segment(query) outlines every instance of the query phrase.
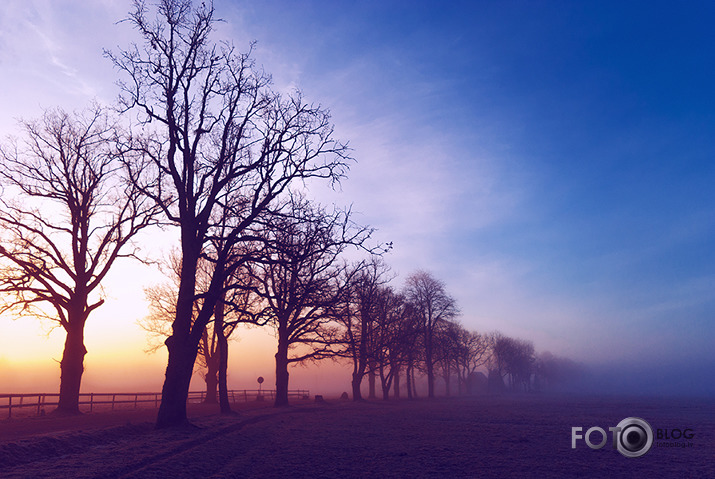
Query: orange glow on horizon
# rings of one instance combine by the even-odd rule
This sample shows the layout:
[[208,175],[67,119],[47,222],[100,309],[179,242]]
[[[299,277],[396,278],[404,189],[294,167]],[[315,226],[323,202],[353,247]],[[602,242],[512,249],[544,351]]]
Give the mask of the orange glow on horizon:
[[[82,381],[81,392],[161,392],[167,357],[166,349],[162,348],[151,354],[144,353],[147,347],[145,332],[134,322],[112,323],[112,329],[102,325],[94,318],[87,323],[85,342],[88,352],[85,358],[85,370]],[[21,318],[17,320],[0,320],[0,393],[53,393],[59,389],[60,372],[59,367],[65,334],[60,327],[48,333],[48,326],[33,318]],[[271,328],[241,328],[236,331],[236,338],[230,342],[229,357],[229,389],[254,389],[258,387],[256,380],[259,375],[265,378],[264,388],[274,388],[275,370],[274,358],[276,341]],[[350,373],[346,366],[328,360],[318,364],[297,365],[290,368],[290,389],[307,389],[320,393],[337,394],[350,388]],[[206,386],[201,373],[197,370],[192,379],[191,390],[202,391]]]

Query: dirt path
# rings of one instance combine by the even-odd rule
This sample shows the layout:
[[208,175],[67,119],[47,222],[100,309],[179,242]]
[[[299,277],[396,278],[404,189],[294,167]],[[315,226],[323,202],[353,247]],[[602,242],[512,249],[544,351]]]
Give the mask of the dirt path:
[[[334,401],[323,405],[308,403],[286,409],[256,408],[245,410],[235,417],[204,415],[194,417],[195,428],[157,432],[149,422],[118,425],[85,431],[73,430],[0,442],[0,477],[150,478],[237,477],[553,477],[715,477],[715,405],[712,401],[616,400],[534,397],[500,398],[480,398],[358,403]],[[654,427],[691,427],[695,432],[692,448],[654,448],[641,458],[626,458],[609,446],[593,451],[581,443],[577,449],[571,449],[571,426],[610,426],[629,416],[645,417]]]

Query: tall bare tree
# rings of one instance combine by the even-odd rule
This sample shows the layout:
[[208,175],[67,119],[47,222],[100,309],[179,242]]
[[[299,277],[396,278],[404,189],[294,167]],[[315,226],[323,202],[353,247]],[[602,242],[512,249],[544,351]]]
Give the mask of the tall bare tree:
[[393,382],[399,385],[399,374],[404,362],[407,345],[404,340],[405,316],[405,304],[404,299],[401,295],[397,294],[388,286],[383,286],[378,289],[376,317],[374,335],[374,360],[381,384],[383,400],[387,400],[389,396],[389,391]]
[[423,334],[424,342],[424,359],[428,382],[428,394],[430,398],[434,397],[434,368],[437,358],[435,352],[435,335],[437,330],[443,322],[451,319],[457,316],[459,312],[455,300],[446,292],[444,283],[425,271],[417,271],[409,276],[406,281],[404,294]]
[[458,371],[458,365],[457,363],[460,346],[460,333],[463,328],[457,321],[444,321],[436,331],[434,344],[435,346],[436,360],[441,369],[445,386],[445,396],[451,396],[451,381],[452,375]]
[[[294,180],[309,178],[339,179],[346,169],[347,147],[334,139],[328,112],[322,108],[305,103],[300,94],[283,97],[270,91],[270,78],[254,65],[250,53],[238,53],[230,43],[217,44],[210,40],[216,20],[211,1],[194,6],[190,0],[158,0],[152,3],[136,0],[127,20],[138,31],[143,43],[107,55],[124,75],[122,103],[127,111],[133,111],[144,125],[145,140],[135,147],[142,149],[147,158],[146,165],[127,164],[134,183],[161,208],[166,219],[180,228],[181,278],[171,336],[166,340],[169,356],[156,427],[181,425],[186,422],[186,400],[199,341],[223,293],[225,282],[240,262],[227,263],[237,242],[245,240],[246,233],[260,216],[265,215]],[[216,266],[198,316],[192,320],[192,309],[196,295],[195,282],[198,259],[211,250]],[[223,234],[219,248],[205,250],[205,244]]]
[[84,343],[84,327],[91,313],[104,303],[100,285],[116,260],[121,257],[136,257],[130,241],[140,230],[153,222],[154,204],[146,201],[134,186],[123,180],[120,160],[125,153],[117,149],[119,130],[100,106],[95,104],[81,113],[69,114],[59,109],[47,111],[41,120],[23,123],[25,143],[10,142],[0,149],[0,180],[2,187],[0,202],[0,292],[6,293],[0,311],[11,309],[27,314],[48,318],[64,329],[66,337],[60,368],[61,376],[58,413],[79,413],[79,394],[86,350]]
[[361,246],[369,237],[371,230],[352,224],[349,213],[337,210],[328,212],[298,197],[292,197],[286,216],[275,217],[270,228],[265,231],[266,247],[261,258],[247,265],[256,286],[253,291],[265,301],[264,315],[270,316],[277,334],[278,344],[276,355],[276,407],[288,405],[289,364],[332,357],[337,355],[338,334],[334,319],[334,309],[343,295],[348,283],[344,281],[346,265],[338,261],[340,256],[349,245]]
[[379,288],[389,280],[387,276],[388,268],[380,256],[372,256],[369,261],[362,261],[345,270],[347,287],[341,301],[336,305],[334,314],[336,321],[340,324],[341,336],[340,342],[342,346],[340,355],[352,363],[352,371],[351,382],[353,401],[362,401],[361,385],[366,374],[370,373],[374,365],[375,351],[375,337],[374,333],[376,322],[378,294]]
[[405,351],[404,359],[405,373],[407,396],[409,400],[417,397],[415,376],[415,372],[419,369],[421,364],[423,364],[424,352],[423,341],[424,343],[424,336],[421,324],[421,316],[417,314],[410,303],[406,301],[405,306],[401,339],[404,345]]

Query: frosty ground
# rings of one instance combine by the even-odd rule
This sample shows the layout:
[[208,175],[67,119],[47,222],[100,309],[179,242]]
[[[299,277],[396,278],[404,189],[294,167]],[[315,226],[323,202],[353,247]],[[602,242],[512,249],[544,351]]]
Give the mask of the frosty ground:
[[[194,427],[156,431],[152,425],[156,410],[131,410],[86,414],[76,418],[36,417],[0,421],[0,478],[81,478],[306,477],[540,477],[715,477],[715,399],[679,399],[519,395],[386,401],[353,402],[328,399],[325,403],[303,401],[288,408],[274,409],[264,403],[240,404],[237,416],[219,416],[214,406],[196,405],[189,408]],[[688,447],[655,446],[641,458],[625,458],[609,442],[602,449],[592,450],[581,440],[574,450],[571,446],[572,426],[607,428],[630,416],[645,418],[655,430],[692,429],[693,436]]]

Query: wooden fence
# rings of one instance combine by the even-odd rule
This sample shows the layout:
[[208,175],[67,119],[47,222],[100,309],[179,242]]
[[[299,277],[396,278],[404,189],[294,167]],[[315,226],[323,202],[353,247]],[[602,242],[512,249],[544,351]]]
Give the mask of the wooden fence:
[[[161,400],[161,393],[80,393],[79,407],[93,413],[95,407],[111,405],[111,411],[118,405],[137,407],[142,406],[149,406],[158,407]],[[12,418],[13,409],[28,408],[33,408],[36,415],[43,415],[46,407],[53,407],[58,405],[59,393],[35,393],[33,394],[0,394],[0,410],[4,409],[8,410],[7,418]],[[228,390],[229,399],[233,402],[268,399],[273,400],[275,396],[275,390],[242,390]],[[205,395],[205,391],[194,391],[189,393],[187,403],[195,404],[203,402]],[[309,390],[288,390],[289,398],[300,399],[308,399],[310,395]]]

